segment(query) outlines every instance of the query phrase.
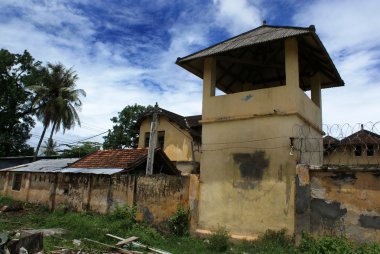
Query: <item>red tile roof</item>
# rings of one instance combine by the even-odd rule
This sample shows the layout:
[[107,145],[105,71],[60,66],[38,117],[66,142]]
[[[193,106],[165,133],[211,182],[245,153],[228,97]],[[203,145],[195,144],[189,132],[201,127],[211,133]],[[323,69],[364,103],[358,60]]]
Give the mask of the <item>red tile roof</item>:
[[109,150],[99,150],[82,158],[69,166],[71,168],[126,168],[138,160],[146,156],[149,150],[145,148],[139,148],[137,149],[131,149]]

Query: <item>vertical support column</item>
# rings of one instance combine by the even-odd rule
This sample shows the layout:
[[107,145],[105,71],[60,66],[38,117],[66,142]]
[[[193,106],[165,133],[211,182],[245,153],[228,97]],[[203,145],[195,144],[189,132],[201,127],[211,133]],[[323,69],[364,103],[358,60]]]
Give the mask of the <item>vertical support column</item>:
[[[285,64],[286,82],[286,86],[291,89],[292,92],[296,90],[292,90],[294,89],[299,89],[299,71],[298,50],[298,43],[296,38],[289,38],[285,40]],[[295,94],[290,95],[294,97]]]
[[84,191],[84,199],[83,197],[84,206],[81,208],[86,211],[90,211],[91,196],[92,186],[92,176],[93,175],[89,174],[87,176],[87,186],[85,190]]
[[49,207],[52,212],[55,208],[55,201],[56,191],[58,180],[58,173],[55,173],[53,177],[53,181],[50,187],[49,203]]
[[316,73],[311,79],[311,98],[314,103],[320,108],[321,108],[321,82],[319,73]]
[[109,175],[109,183],[107,196],[106,213],[108,214],[111,210],[113,203],[112,187],[113,187],[112,185],[113,181],[112,179],[112,175]]
[[6,176],[4,186],[4,196],[7,196],[10,182],[10,179],[12,175],[10,172],[6,172]]
[[208,98],[214,96],[215,96],[216,75],[216,61],[214,58],[210,57],[204,60],[204,64],[203,83],[203,115],[204,115],[207,102]]
[[151,175],[153,174],[154,164],[154,156],[156,145],[156,138],[158,119],[158,114],[159,108],[157,103],[156,102],[154,109],[152,117],[151,127],[150,132],[150,136],[148,152],[147,158],[146,171],[146,175]]
[[28,202],[29,200],[29,196],[31,181],[31,173],[27,173],[25,177],[26,178],[25,189],[25,201]]

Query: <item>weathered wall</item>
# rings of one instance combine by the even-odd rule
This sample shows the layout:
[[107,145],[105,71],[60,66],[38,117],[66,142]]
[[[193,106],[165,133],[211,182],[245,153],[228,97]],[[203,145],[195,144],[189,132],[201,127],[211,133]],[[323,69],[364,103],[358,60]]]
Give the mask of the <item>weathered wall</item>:
[[137,178],[136,189],[136,193],[137,219],[143,221],[150,223],[160,222],[166,220],[169,214],[171,215],[175,213],[179,205],[184,207],[188,207],[189,191],[189,179],[184,177],[169,177],[154,176],[150,177],[141,177]]
[[330,153],[325,155],[324,158],[324,164],[341,165],[379,165],[380,161],[380,152],[375,145],[374,155],[372,156],[367,156],[366,150],[364,145],[362,146],[362,150],[363,152],[361,156],[355,156],[354,145],[350,145],[352,146],[341,146],[339,147],[335,150]]
[[84,211],[88,210],[100,213],[106,213],[115,209],[116,206],[131,205],[136,205],[137,209],[137,219],[155,224],[159,224],[167,219],[176,212],[178,206],[189,207],[189,196],[193,202],[194,196],[198,189],[194,182],[197,178],[192,179],[192,187],[190,187],[190,177],[183,177],[163,175],[146,176],[132,176],[118,175],[112,176],[81,174],[61,174],[23,173],[23,178],[20,192],[12,190],[13,173],[10,172],[5,174],[0,174],[0,195],[9,196],[18,200],[26,201],[48,205],[51,208],[64,207],[69,207],[77,211]]
[[[206,58],[204,68],[202,130],[202,144],[199,213],[199,229],[214,230],[221,226],[227,227],[233,235],[256,235],[270,229],[274,230],[287,229],[289,233],[293,233],[295,226],[295,171],[298,152],[290,153],[290,137],[298,136],[294,129],[300,126],[306,126],[313,136],[322,138],[320,130],[321,124],[321,110],[299,89],[299,80],[297,46],[297,40],[289,39],[285,44],[286,60],[286,85],[264,89],[215,96],[216,70],[216,60],[212,58]],[[317,164],[322,163],[322,154],[318,151],[316,156],[310,156],[309,160]]]
[[[297,202],[304,205],[297,207],[298,226],[307,225],[303,230],[312,232],[315,235],[331,234],[344,235],[354,240],[361,241],[375,241],[380,242],[380,167],[378,171],[367,171],[364,169],[358,171],[354,171],[348,168],[341,168],[333,172],[321,170],[309,170],[307,166],[297,166],[302,169],[302,173],[297,175],[300,183],[297,187]],[[308,196],[304,195],[305,189]],[[301,228],[298,231],[300,234]]]
[[[171,161],[190,161],[195,160],[198,156],[195,154],[193,159],[192,143],[193,139],[189,133],[173,122],[169,122],[168,118],[164,116],[159,116],[157,131],[165,131],[164,147],[164,151]],[[140,148],[144,147],[145,133],[150,131],[151,119],[147,118],[141,123],[140,130],[139,146]],[[195,151],[194,153],[198,153],[200,152]]]

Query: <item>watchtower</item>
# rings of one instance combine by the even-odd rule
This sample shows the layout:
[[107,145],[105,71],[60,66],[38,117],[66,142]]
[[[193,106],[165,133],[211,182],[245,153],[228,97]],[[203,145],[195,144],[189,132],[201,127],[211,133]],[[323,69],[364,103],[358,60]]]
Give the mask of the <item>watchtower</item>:
[[[326,50],[316,33],[314,25],[307,28],[271,26],[265,24],[257,28],[177,60],[177,64],[203,79],[202,140],[201,171],[201,185],[199,205],[199,229],[215,230],[219,226],[225,226],[232,234],[243,235],[254,235],[264,232],[268,229],[277,230],[284,228],[290,233],[294,232],[295,224],[295,174],[296,164],[305,160],[312,164],[322,164],[322,136],[321,89],[345,85]],[[312,135],[314,141],[313,148],[302,139]],[[311,90],[310,98],[305,92]]]

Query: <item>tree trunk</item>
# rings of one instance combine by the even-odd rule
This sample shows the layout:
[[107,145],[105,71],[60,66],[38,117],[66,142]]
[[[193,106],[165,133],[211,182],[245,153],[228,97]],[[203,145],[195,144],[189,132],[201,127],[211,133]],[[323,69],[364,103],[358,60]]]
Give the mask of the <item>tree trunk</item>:
[[45,125],[41,136],[37,147],[33,158],[33,161],[36,161],[39,150],[43,139],[47,128],[47,124],[46,127]]
[[48,149],[48,154],[45,155],[50,156],[51,156],[51,153],[53,153],[52,149],[53,147],[53,134],[56,126],[56,122],[54,122],[52,128],[48,142],[48,146],[47,148],[52,150],[50,151]]

